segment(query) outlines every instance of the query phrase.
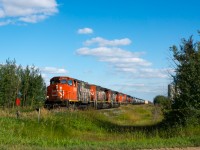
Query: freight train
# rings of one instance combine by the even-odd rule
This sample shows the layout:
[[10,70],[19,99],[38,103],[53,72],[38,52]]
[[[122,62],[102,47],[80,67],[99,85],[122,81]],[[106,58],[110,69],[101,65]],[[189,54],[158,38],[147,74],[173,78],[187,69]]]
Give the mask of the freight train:
[[106,88],[102,87],[98,85],[90,84],[86,82],[73,78],[65,76],[58,76],[50,79],[50,84],[47,88],[47,97],[45,103],[45,107],[51,108],[55,106],[63,106],[68,108],[73,107],[80,107],[78,108],[85,107],[93,107],[97,109],[118,107],[122,104],[128,104],[141,103],[145,103],[144,100],[138,99],[126,94]]

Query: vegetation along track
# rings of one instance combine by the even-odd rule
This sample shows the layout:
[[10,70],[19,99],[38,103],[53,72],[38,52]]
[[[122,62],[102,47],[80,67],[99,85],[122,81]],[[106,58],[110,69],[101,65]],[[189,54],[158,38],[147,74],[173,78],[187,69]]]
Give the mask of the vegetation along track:
[[0,135],[0,149],[75,149],[130,149],[161,148],[184,147],[200,146],[200,130],[199,126],[194,126],[170,128],[163,128],[158,125],[162,120],[162,113],[158,110],[159,108],[152,105],[124,105],[119,108],[95,110],[88,110],[84,111],[80,110],[70,111],[66,109],[61,111],[57,109],[49,111],[45,109],[41,110],[40,120],[38,123],[38,112],[30,109],[21,109],[20,117],[16,119],[16,110],[0,110]]

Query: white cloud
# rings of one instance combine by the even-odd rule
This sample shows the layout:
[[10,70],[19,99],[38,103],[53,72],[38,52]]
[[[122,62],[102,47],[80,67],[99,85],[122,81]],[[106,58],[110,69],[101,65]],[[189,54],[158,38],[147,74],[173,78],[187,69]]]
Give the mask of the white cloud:
[[44,68],[39,68],[41,72],[41,74],[43,78],[45,81],[46,85],[50,85],[49,84],[50,79],[54,76],[58,76],[63,75],[65,76],[68,72],[67,70],[63,68],[49,67],[42,67]]
[[33,16],[20,17],[19,20],[24,22],[31,23],[38,23],[36,22],[41,21],[47,18],[47,16],[43,15],[31,15]]
[[0,22],[0,26],[4,26],[12,23],[12,21],[10,20],[5,20],[7,21],[2,21]]
[[4,11],[1,9],[0,10],[0,18],[3,18],[5,15]]
[[67,72],[68,71],[62,68],[48,67],[43,67],[45,68],[41,68],[42,73],[47,74],[66,74]]
[[84,29],[80,29],[76,32],[79,34],[92,34],[93,33],[93,29],[89,28],[82,28]]
[[150,67],[152,66],[147,66],[134,63],[122,63],[118,62],[118,63],[113,64],[114,67],[117,72],[121,73],[125,73],[131,75],[131,77],[137,79],[141,78],[146,79],[165,79],[169,78],[168,73],[168,69],[157,69]]
[[145,52],[133,52],[122,49],[118,47],[107,47],[110,46],[114,46],[127,45],[131,43],[131,42],[132,41],[127,38],[119,40],[113,40],[109,41],[102,38],[94,38],[90,40],[88,40],[83,44],[90,46],[93,44],[97,43],[99,47],[93,48],[87,47],[83,47],[79,49],[76,50],[76,54],[84,56],[92,56],[96,58],[100,61],[108,63],[111,67],[113,67],[116,72],[119,73],[131,75],[132,78],[144,78],[148,79],[153,78],[168,78],[167,74],[168,74],[166,69],[156,69],[152,68],[152,63],[142,58],[143,53]]
[[92,48],[84,47],[79,49],[75,52],[79,55],[81,55],[90,56],[90,55],[98,57],[129,57],[127,58],[132,57],[137,57],[141,55],[142,54],[144,53],[136,53],[124,50],[120,48],[114,47],[102,47]]
[[[125,93],[129,93],[129,94],[140,98],[149,100],[153,100],[153,98],[157,95],[166,95],[167,97],[167,82],[155,82],[151,83],[143,80],[138,83],[134,83],[134,81],[124,81],[124,83],[120,84],[113,84],[112,87],[124,91]],[[144,98],[145,97],[147,98]]]
[[19,22],[24,22],[35,23],[43,20],[53,15],[58,12],[58,8],[57,10],[58,5],[56,1],[57,0],[0,0],[0,18],[5,19],[12,19],[12,21]]
[[137,77],[144,78],[168,78],[167,72],[166,69],[160,69],[146,68],[140,68],[139,70],[138,68],[139,76]]
[[124,65],[125,68],[125,66],[127,67],[139,65],[140,66],[151,66],[151,63],[141,58],[133,57],[127,58],[129,57],[112,57],[110,58],[101,58],[100,61],[108,62],[116,64]]
[[41,73],[42,77],[46,79],[47,77],[47,75],[43,73],[42,74]]
[[131,40],[129,38],[119,39],[109,40],[99,37],[95,37],[97,38],[92,38],[91,40],[87,40],[84,44],[87,46],[89,46],[93,44],[96,44],[97,42],[98,46],[104,47],[102,46],[122,46],[131,44]]
[[115,84],[112,86],[124,87],[129,88],[134,88],[143,87],[147,86],[143,83],[126,83],[124,84]]
[[117,67],[121,66],[123,68],[131,67],[136,66],[150,66],[151,64],[151,63],[139,57],[143,53],[136,53],[124,50],[120,48],[110,47],[100,47],[91,49],[86,47],[76,50],[78,51],[75,52],[79,55],[89,56],[93,56],[97,57],[99,61],[107,62]]

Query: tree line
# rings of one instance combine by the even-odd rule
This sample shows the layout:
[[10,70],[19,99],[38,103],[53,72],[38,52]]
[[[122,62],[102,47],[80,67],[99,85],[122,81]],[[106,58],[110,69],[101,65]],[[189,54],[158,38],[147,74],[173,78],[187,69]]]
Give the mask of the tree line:
[[6,64],[0,64],[0,106],[6,108],[4,107],[10,108],[15,107],[15,104],[16,98],[20,98],[21,102],[20,105],[23,107],[29,106],[33,107],[36,105],[40,105],[44,102],[46,93],[46,86],[44,80],[41,75],[40,70],[34,66],[26,66],[26,68],[24,68],[20,65],[16,65],[16,61],[14,60],[6,60]]

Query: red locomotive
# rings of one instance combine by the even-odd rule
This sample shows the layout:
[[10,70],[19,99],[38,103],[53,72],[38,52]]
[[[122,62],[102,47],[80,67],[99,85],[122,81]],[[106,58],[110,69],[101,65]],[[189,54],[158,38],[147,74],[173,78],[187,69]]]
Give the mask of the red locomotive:
[[59,77],[54,77],[50,80],[50,84],[47,88],[47,98],[44,104],[48,107],[52,107],[55,105],[64,106],[68,107],[73,106],[79,107],[84,106],[92,106],[98,109],[103,108],[119,107],[121,105],[119,104],[133,103],[135,99],[131,96],[115,91],[96,85],[90,84],[86,82],[76,79],[70,77],[62,76],[57,76]]

